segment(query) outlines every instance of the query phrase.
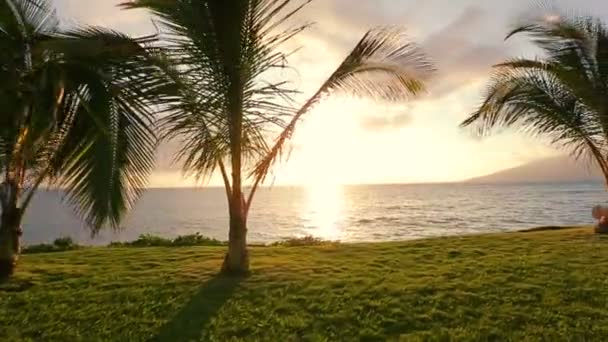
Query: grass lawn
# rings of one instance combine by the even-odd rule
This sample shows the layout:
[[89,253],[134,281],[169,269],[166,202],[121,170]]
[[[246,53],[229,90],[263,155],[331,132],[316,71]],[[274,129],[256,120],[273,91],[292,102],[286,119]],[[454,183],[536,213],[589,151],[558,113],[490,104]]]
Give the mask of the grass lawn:
[[409,242],[309,247],[258,247],[251,249],[253,274],[246,278],[224,278],[216,275],[223,257],[224,247],[146,248],[94,248],[70,252],[23,256],[17,276],[11,283],[0,285],[0,341],[232,341],[245,340],[265,341],[486,340],[582,340],[608,341],[608,237],[594,236],[590,229],[561,230],[438,239]]

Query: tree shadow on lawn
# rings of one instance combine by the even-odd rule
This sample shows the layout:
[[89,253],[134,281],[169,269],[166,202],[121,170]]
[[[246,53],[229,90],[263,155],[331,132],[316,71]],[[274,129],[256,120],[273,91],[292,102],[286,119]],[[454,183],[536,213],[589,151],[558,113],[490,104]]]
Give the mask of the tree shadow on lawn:
[[183,308],[168,322],[164,324],[156,335],[149,341],[182,341],[199,340],[207,326],[224,304],[232,295],[245,278],[236,276],[216,275],[205,283]]
[[21,292],[25,291],[34,286],[34,283],[30,281],[24,280],[18,280],[20,281],[4,279],[6,280],[0,280],[0,292]]

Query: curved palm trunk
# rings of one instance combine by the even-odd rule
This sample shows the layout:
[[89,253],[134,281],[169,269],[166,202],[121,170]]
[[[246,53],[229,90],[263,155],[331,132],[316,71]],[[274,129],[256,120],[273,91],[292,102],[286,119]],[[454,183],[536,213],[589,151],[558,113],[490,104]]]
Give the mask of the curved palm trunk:
[[[21,223],[23,214],[23,210],[17,206],[20,188],[22,184],[25,173],[25,165],[21,155],[24,142],[28,134],[28,129],[17,125],[21,130],[14,155],[10,155],[6,164],[6,176],[4,181],[0,188],[2,208],[2,212],[0,216],[0,281],[10,278],[13,274],[15,270],[21,249],[21,238],[22,234]],[[22,15],[13,1],[6,2],[14,18],[17,22],[25,42],[23,46],[23,60],[25,69],[28,73],[32,71],[32,48],[27,25]],[[31,107],[25,104],[21,119],[18,125],[27,122],[31,112]],[[19,165],[21,168],[11,169],[13,165]],[[16,181],[14,177],[20,177],[20,182]]]
[[[231,122],[230,129],[231,161],[232,184],[231,188],[228,181],[226,187],[229,200],[229,241],[228,252],[225,258],[222,268],[222,272],[236,274],[244,274],[249,272],[249,261],[246,236],[247,234],[247,213],[244,195],[242,189],[242,158],[243,136],[243,87],[240,72],[231,71],[230,93],[233,94],[230,103]],[[228,178],[223,168],[224,180]],[[235,60],[234,65],[240,65]]]
[[[243,200],[242,189],[239,188],[234,191],[230,183],[226,169],[222,161],[220,159],[218,163],[224,183],[229,206],[229,234],[228,253],[226,254],[222,268],[222,273],[242,274],[249,272],[249,258],[247,248],[247,242],[246,238],[247,232],[247,207]],[[236,193],[237,197],[234,197]]]
[[233,197],[230,202],[229,215],[230,215],[229,224],[229,232],[228,253],[226,254],[222,268],[222,272],[234,274],[243,274],[249,272],[249,257],[247,247],[247,217],[244,202],[242,198],[238,199]]
[[4,209],[0,217],[0,280],[10,278],[14,272],[18,260],[21,247],[21,237],[22,233],[21,226],[22,214],[21,210],[14,205],[5,208]]

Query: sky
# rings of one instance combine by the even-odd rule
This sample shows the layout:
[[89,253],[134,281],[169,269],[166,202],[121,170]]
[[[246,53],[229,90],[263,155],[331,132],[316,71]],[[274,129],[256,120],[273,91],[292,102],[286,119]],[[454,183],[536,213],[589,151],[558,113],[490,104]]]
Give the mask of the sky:
[[[495,1],[487,0],[314,0],[295,20],[315,24],[290,43],[301,48],[288,60],[297,72],[287,75],[304,94],[310,97],[355,45],[367,29],[380,25],[400,25],[406,28],[410,39],[419,44],[433,60],[438,70],[429,85],[429,93],[416,100],[401,104],[390,104],[337,96],[323,102],[304,118],[297,130],[291,145],[292,151],[288,160],[276,166],[267,184],[321,185],[352,184],[450,182],[477,177],[563,153],[542,140],[525,136],[513,130],[504,130],[482,140],[459,125],[480,103],[491,72],[491,66],[507,58],[536,55],[537,51],[523,39],[504,41],[505,35],[523,14],[537,7],[534,0]],[[115,7],[119,0],[55,0],[61,16],[72,21],[109,27],[135,36],[155,32],[150,17],[143,11],[121,11]],[[191,186],[197,184],[195,180],[184,178],[179,166],[171,162],[175,146],[163,145],[158,153],[158,165],[151,178],[150,187]],[[597,16],[608,21],[608,2],[604,0],[565,0],[553,2],[561,8]],[[220,185],[219,177],[214,176],[206,184]]]

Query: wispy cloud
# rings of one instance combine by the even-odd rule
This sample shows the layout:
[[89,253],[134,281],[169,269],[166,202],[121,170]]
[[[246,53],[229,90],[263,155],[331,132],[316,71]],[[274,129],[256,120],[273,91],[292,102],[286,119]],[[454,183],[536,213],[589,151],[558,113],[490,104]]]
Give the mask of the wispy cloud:
[[427,37],[422,44],[423,48],[433,57],[438,69],[438,76],[433,83],[431,93],[432,97],[439,97],[450,93],[488,75],[492,66],[508,56],[507,46],[501,40],[495,41],[488,41],[480,39],[479,31],[483,29],[491,18],[485,11],[477,7],[469,7],[457,18],[439,30]]
[[362,118],[362,122],[361,124],[365,129],[373,131],[382,131],[402,128],[408,125],[412,122],[412,117],[407,113],[403,112],[395,115],[369,116]]

